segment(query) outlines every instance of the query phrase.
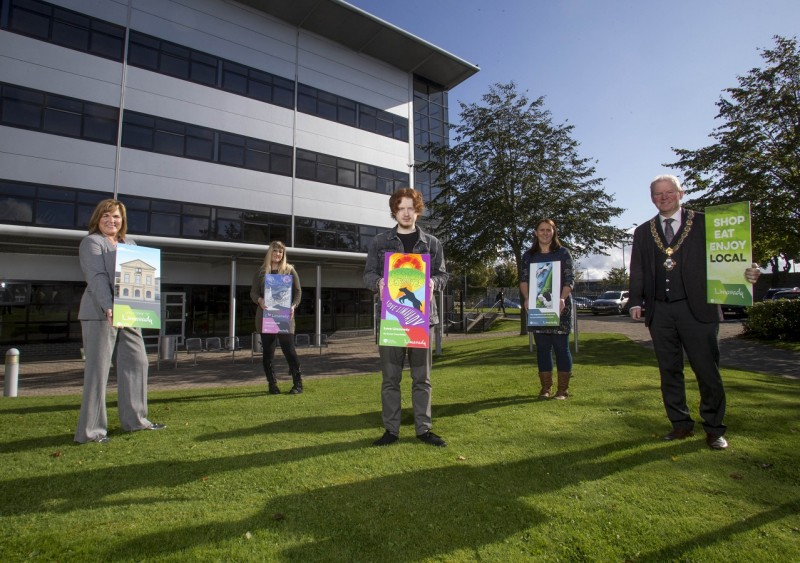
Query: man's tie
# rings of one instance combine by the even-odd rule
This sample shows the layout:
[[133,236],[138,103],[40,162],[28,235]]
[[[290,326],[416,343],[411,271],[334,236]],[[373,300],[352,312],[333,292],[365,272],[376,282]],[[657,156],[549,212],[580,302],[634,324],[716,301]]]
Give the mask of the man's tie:
[[664,232],[667,243],[671,243],[672,239],[673,239],[675,234],[672,225],[675,219],[669,218],[664,220]]

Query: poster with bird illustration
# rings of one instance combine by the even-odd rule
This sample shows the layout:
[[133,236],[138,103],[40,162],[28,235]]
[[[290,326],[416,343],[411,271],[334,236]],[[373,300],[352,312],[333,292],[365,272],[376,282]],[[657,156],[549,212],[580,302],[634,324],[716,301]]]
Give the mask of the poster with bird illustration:
[[430,341],[429,321],[430,317],[429,305],[430,297],[430,254],[386,253],[384,263],[384,278],[385,284],[381,298],[381,313],[379,339],[379,344],[384,346],[428,348]]

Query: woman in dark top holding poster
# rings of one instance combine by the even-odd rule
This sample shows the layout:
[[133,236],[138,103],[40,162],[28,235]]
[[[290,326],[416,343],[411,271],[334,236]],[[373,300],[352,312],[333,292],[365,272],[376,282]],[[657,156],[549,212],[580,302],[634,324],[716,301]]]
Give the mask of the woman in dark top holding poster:
[[[551,219],[543,219],[537,224],[534,244],[523,256],[523,265],[520,277],[520,292],[524,302],[524,311],[528,309],[530,267],[531,263],[560,262],[561,289],[554,288],[550,299],[559,299],[558,310],[560,314],[560,322],[558,326],[529,327],[529,331],[533,333],[536,345],[539,376],[542,387],[539,394],[540,399],[549,399],[553,382],[553,366],[552,353],[555,352],[558,371],[557,375],[558,383],[555,399],[567,399],[572,367],[572,359],[569,349],[569,337],[572,321],[572,304],[571,293],[574,282],[574,273],[571,255],[567,248],[562,246],[557,236],[556,223]],[[529,304],[535,308],[537,304]]]
[[[300,370],[299,359],[294,345],[295,323],[294,313],[301,300],[301,287],[299,277],[293,266],[287,262],[285,245],[279,241],[273,241],[268,248],[263,264],[253,277],[250,294],[251,298],[258,306],[255,320],[256,332],[260,334],[263,349],[262,362],[268,384],[268,394],[279,394],[280,390],[277,385],[273,367],[274,356],[277,342],[279,343],[282,351],[288,363],[293,382],[293,386],[288,393],[295,394],[302,393],[303,387]],[[265,301],[265,279],[267,274],[278,274],[288,276],[292,278],[288,333],[264,333],[263,319],[265,310],[273,306],[275,301],[281,300],[279,295],[271,295]]]

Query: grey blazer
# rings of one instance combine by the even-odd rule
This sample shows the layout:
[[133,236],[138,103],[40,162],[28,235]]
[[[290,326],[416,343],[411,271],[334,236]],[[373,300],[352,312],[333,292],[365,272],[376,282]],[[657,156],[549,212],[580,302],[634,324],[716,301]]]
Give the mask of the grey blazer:
[[[79,249],[80,264],[86,280],[87,287],[82,297],[78,316],[78,320],[106,320],[106,310],[113,308],[116,256],[116,249],[106,237],[100,233],[94,233],[85,237],[81,242]],[[125,244],[135,245],[135,242],[130,239],[126,239]]]

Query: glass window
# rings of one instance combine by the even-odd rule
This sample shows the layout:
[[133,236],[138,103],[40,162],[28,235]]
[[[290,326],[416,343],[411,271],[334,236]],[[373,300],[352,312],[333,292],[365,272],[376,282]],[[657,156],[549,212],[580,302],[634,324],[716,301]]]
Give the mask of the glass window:
[[245,168],[266,172],[270,172],[270,154],[261,150],[256,150],[248,147],[246,154]]
[[376,132],[381,135],[391,137],[393,136],[393,123],[390,119],[386,119],[386,115],[381,115],[376,120]]
[[338,161],[337,180],[337,184],[339,185],[351,187],[356,187],[356,164],[353,162],[341,159]]
[[62,201],[75,201],[75,192],[72,190],[67,190],[56,188],[57,187],[40,186],[37,191],[39,199]]
[[203,62],[192,60],[190,68],[190,79],[194,82],[210,86],[216,86],[217,71],[216,67]]
[[302,247],[306,247],[315,248],[315,231],[312,229],[304,227],[295,227],[295,246]]
[[357,117],[357,104],[354,102],[340,97],[338,107],[338,117],[337,121],[346,125],[355,127],[357,122],[356,115]]
[[336,121],[337,119],[337,97],[319,90],[317,101],[317,111],[316,115],[324,119]]
[[332,231],[318,231],[316,235],[316,247],[318,248],[334,250],[337,248],[336,243],[337,237],[336,232]]
[[276,78],[273,83],[273,96],[272,100],[274,104],[291,109],[294,105],[294,84],[287,80]]
[[242,225],[240,221],[222,220],[217,220],[216,225],[216,238],[222,240],[242,240]]
[[292,163],[291,154],[283,154],[274,151],[270,156],[270,172],[276,174],[290,176],[292,172]]
[[154,70],[158,70],[159,42],[146,36],[132,31],[130,37],[128,56],[128,63],[132,65]]
[[126,120],[123,125],[122,145],[131,148],[136,148],[149,151],[153,151],[153,146],[154,132],[153,128],[133,123],[127,121],[127,113]]
[[376,191],[377,179],[376,174],[370,169],[373,167],[366,167],[362,165],[360,170],[359,183],[360,188],[365,190]]
[[84,105],[83,130],[83,138],[108,143],[116,143],[117,135],[117,127],[118,113],[116,108],[112,108],[88,103]]
[[160,200],[151,200],[151,208],[155,213],[155,211],[167,213],[174,213],[179,214],[181,211],[181,204],[176,202]]
[[81,137],[82,114],[47,107],[44,111],[44,121],[42,131],[59,135],[75,137]]
[[52,26],[52,42],[59,45],[85,52],[89,51],[89,30],[85,27],[81,27],[62,21],[54,20]]
[[247,68],[225,61],[223,65],[222,88],[229,91],[242,95],[246,95],[248,90]]
[[181,134],[159,130],[155,132],[154,142],[155,140],[154,151],[158,153],[179,156],[184,156],[184,136]]
[[149,231],[149,213],[146,211],[131,209],[126,205],[127,209],[127,213],[126,213],[128,225],[128,231],[132,233],[147,234]]
[[274,240],[279,240],[285,242],[290,240],[289,230],[289,226],[274,225],[270,225],[270,242]]
[[4,124],[39,129],[41,128],[44,99],[44,94],[20,88],[4,85],[2,89],[3,94],[2,99],[2,110],[1,119]]
[[162,73],[182,79],[189,79],[189,61],[184,57],[174,54],[164,52],[162,47],[159,69]]
[[248,242],[258,243],[262,244],[271,242],[270,235],[270,226],[250,223],[245,223],[243,227],[243,233],[242,240]]
[[35,224],[40,226],[55,227],[74,227],[74,204],[65,202],[38,201],[36,207],[36,213]]
[[214,149],[213,137],[213,133],[209,132],[209,136],[187,135],[186,140],[185,156],[189,158],[212,161]]
[[11,6],[10,19],[10,29],[16,32],[34,36],[47,40],[49,37],[50,19],[51,9],[45,6],[29,3],[23,8],[16,4]]
[[219,146],[219,162],[225,164],[236,166],[244,166],[244,138],[227,134],[221,134]]
[[0,196],[0,221],[7,222],[31,223],[33,219],[33,200],[25,199],[18,197]]
[[89,51],[94,54],[119,61],[123,59],[125,30],[122,27],[95,19],[91,23],[92,30]]
[[297,150],[297,167],[296,174],[298,178],[314,180],[316,179],[316,158],[305,151]]
[[180,216],[176,215],[170,215],[159,213],[152,213],[151,226],[150,233],[154,235],[171,236],[180,236]]
[[336,184],[337,178],[337,168],[334,166],[327,165],[320,162],[317,167],[316,174],[316,181],[324,183],[332,184]]
[[374,132],[377,126],[376,121],[376,111],[369,107],[361,106],[359,114],[359,127],[364,130]]
[[272,98],[272,88],[271,84],[249,78],[248,95],[255,99],[266,102],[271,102]]
[[311,95],[308,93],[301,90],[298,94],[297,107],[298,111],[312,115],[316,115],[316,97]]
[[202,237],[207,237],[209,234],[209,220],[208,218],[184,216],[183,221],[182,236],[197,238]]
[[204,217],[211,217],[211,208],[207,206],[202,205],[186,204],[182,204],[182,213],[189,215],[194,215]]

